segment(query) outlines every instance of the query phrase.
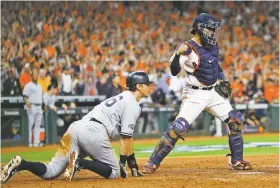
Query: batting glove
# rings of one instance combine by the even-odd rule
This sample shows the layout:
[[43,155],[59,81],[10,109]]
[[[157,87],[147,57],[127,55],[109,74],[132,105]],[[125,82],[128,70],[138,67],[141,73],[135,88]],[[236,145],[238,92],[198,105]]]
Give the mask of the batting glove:
[[120,169],[121,177],[123,178],[127,178],[128,177],[128,173],[127,173],[125,164],[124,164],[120,162]]
[[132,176],[139,177],[139,176],[143,176],[138,170],[139,168],[136,162],[136,161],[134,153],[130,155],[127,157],[127,160],[128,166],[131,170],[131,172]]

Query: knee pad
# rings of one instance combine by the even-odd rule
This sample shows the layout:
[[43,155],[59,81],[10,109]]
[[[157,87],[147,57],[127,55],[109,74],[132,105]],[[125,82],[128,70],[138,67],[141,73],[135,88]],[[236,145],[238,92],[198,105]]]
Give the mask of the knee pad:
[[185,133],[188,132],[188,131],[190,127],[190,124],[183,118],[181,117],[179,118],[174,121],[173,121],[171,126],[174,131],[177,134],[175,135],[181,136]]
[[242,113],[235,110],[233,110],[229,112],[229,116],[226,120],[225,122],[228,126],[229,130],[229,135],[235,135],[242,134],[242,130],[243,126],[244,118]]

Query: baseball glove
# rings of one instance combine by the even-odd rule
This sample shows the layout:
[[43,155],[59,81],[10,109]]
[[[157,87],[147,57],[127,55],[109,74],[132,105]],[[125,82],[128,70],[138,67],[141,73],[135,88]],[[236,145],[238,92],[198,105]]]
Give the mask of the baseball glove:
[[221,96],[227,99],[230,99],[232,94],[232,89],[230,84],[231,83],[225,80],[222,81],[218,84],[215,86],[215,91]]

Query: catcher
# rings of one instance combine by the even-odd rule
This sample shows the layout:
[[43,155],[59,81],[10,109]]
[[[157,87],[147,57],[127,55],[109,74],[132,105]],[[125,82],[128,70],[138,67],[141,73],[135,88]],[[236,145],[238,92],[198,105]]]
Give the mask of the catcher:
[[191,40],[179,44],[173,55],[169,61],[172,75],[175,76],[183,69],[185,72],[185,84],[183,90],[183,99],[179,113],[176,119],[166,131],[155,148],[147,163],[144,166],[142,172],[146,174],[150,174],[156,171],[159,167],[162,161],[174,147],[178,139],[183,139],[183,134],[187,133],[190,128],[191,124],[204,109],[213,115],[224,121],[228,128],[229,146],[231,153],[227,155],[229,159],[228,165],[230,169],[241,170],[248,170],[252,168],[249,162],[243,160],[243,145],[242,128],[244,119],[242,113],[233,109],[229,101],[232,91],[230,84],[226,79],[221,68],[218,63],[219,59],[219,49],[217,43],[218,36],[221,26],[221,22],[209,14],[201,13],[195,19],[193,23],[193,28],[191,32],[194,36]]

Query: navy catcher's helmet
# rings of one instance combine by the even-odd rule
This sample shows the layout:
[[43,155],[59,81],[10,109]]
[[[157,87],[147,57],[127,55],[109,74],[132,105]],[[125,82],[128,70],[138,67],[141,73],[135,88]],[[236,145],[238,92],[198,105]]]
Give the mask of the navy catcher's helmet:
[[126,80],[127,89],[130,90],[135,90],[136,83],[137,84],[145,84],[150,85],[148,84],[152,83],[149,79],[148,75],[144,72],[140,72],[140,71],[138,72],[133,72],[129,74]]
[[193,23],[191,34],[199,33],[201,40],[201,44],[204,46],[209,46],[216,45],[219,32],[221,28],[221,22],[214,17],[206,13],[200,13],[195,19]]

